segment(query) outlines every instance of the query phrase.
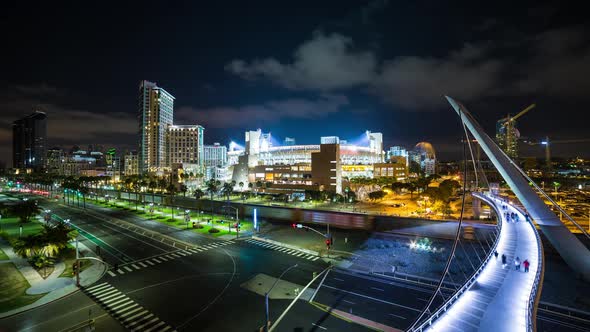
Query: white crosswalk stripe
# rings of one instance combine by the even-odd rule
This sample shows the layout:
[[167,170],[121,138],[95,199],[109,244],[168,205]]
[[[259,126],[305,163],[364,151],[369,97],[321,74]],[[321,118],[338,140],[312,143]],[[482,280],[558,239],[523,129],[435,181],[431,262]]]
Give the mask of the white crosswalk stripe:
[[145,267],[149,267],[147,265],[142,262],[138,262],[138,264],[145,268]]
[[175,330],[148,310],[137,303],[108,283],[103,283],[98,285],[92,286],[83,291],[91,297],[124,326],[126,329],[136,331],[140,330],[145,331],[162,331]]
[[133,270],[127,266],[126,266],[123,268],[129,272],[132,272]]
[[263,247],[267,249],[278,251],[283,253],[292,255],[297,257],[306,259],[312,261],[317,261],[320,257],[313,255],[308,254],[299,250],[293,249],[288,248],[273,244],[252,239],[246,239],[245,242]]
[[137,270],[139,270],[141,268],[135,264],[132,264],[133,267]]
[[175,253],[172,253],[171,255],[177,258],[181,257],[181,256]]
[[87,288],[87,290],[91,290],[107,286],[111,286],[108,283],[104,282],[103,283],[96,285],[90,286],[92,287]]
[[150,260],[157,262],[157,263],[161,263],[163,262],[157,259],[159,258],[153,258]]
[[161,256],[157,258],[159,258],[159,259],[164,261],[168,261],[168,259],[162,256]]

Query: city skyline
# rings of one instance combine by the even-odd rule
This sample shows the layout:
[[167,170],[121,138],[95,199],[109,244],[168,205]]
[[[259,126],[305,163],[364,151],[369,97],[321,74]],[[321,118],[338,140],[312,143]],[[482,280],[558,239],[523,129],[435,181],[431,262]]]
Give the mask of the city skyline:
[[[194,5],[173,5],[163,10],[172,17],[200,13],[198,21],[164,18],[154,24],[153,34],[162,38],[168,52],[146,48],[143,35],[136,34],[148,12],[141,11],[129,17],[134,8],[121,8],[115,13],[96,7],[96,16],[90,16],[80,7],[74,6],[52,16],[61,18],[45,25],[46,13],[56,9],[39,7],[26,10],[49,32],[39,35],[34,24],[9,37],[16,47],[9,60],[20,65],[5,70],[0,82],[1,111],[0,150],[4,162],[10,166],[10,123],[38,109],[48,113],[48,146],[98,144],[131,150],[136,149],[136,86],[143,79],[153,81],[177,97],[174,112],[179,124],[200,124],[206,128],[205,143],[240,141],[242,131],[252,128],[267,128],[277,137],[294,137],[302,144],[314,143],[320,136],[335,134],[345,138],[353,137],[366,128],[384,133],[385,146],[402,145],[409,147],[420,141],[432,141],[443,159],[455,159],[460,148],[459,124],[444,101],[443,94],[453,94],[475,110],[488,134],[493,134],[496,121],[508,114],[515,114],[533,101],[539,106],[519,122],[520,134],[535,141],[547,136],[556,140],[587,139],[584,122],[569,120],[583,118],[583,104],[587,102],[588,62],[580,61],[589,54],[588,41],[583,32],[589,23],[573,8],[565,9],[535,2],[481,9],[465,3],[457,14],[438,17],[433,16],[436,11],[449,12],[443,5],[396,5],[386,1],[374,1],[365,5],[349,2],[313,7],[311,3],[295,6],[288,18],[273,4],[263,4],[250,8],[236,5],[228,10],[215,7],[199,8]],[[556,156],[585,155],[589,143],[554,145],[551,152]],[[223,20],[248,27],[242,31],[226,31],[220,27]],[[543,149],[536,146],[522,146],[524,155],[543,156]],[[46,49],[45,56],[36,58],[27,55],[34,44]],[[267,24],[284,21],[285,29],[279,32],[267,30]],[[78,29],[69,28],[82,20],[93,20]],[[109,25],[98,24],[101,17],[108,17]],[[84,40],[83,36],[94,36],[98,42]],[[22,66],[31,67],[25,73],[17,70]],[[73,39],[83,41],[69,46]],[[507,10],[514,15],[499,15]],[[133,40],[125,44],[116,40]],[[25,11],[17,6],[15,12]]]

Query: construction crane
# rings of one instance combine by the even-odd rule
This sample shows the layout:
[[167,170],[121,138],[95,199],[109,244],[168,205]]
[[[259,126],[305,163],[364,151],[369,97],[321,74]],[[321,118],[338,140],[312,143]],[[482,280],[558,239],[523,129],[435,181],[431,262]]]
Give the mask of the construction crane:
[[513,159],[518,158],[517,143],[518,139],[520,135],[516,128],[516,124],[515,120],[519,118],[537,106],[533,103],[524,109],[513,117],[510,114],[506,117],[497,121],[496,128],[496,139],[500,147],[505,151],[507,155]]
[[551,153],[550,146],[553,144],[570,144],[590,142],[590,138],[588,139],[581,139],[559,140],[555,140],[551,141],[547,135],[544,140],[532,142],[530,141],[526,141],[524,142],[530,145],[541,145],[545,146],[545,153],[546,165],[547,171],[550,171],[552,167],[551,160]]

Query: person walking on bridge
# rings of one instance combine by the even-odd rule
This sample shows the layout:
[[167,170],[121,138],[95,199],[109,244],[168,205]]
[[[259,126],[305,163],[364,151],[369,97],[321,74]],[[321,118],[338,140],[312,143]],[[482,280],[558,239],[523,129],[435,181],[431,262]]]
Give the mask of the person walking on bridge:
[[506,258],[505,254],[502,254],[501,258],[502,262],[502,267],[505,268],[506,264]]
[[524,261],[523,264],[524,268],[524,272],[529,272],[529,270],[530,262],[528,260],[528,259]]
[[519,271],[520,270],[520,266],[521,262],[518,256],[517,256],[514,261],[515,266],[515,270]]

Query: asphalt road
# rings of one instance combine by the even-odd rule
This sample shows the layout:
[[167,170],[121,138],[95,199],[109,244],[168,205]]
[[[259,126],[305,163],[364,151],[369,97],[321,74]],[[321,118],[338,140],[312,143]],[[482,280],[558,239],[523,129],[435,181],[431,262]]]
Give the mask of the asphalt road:
[[[174,229],[158,222],[146,221],[128,212],[88,206],[92,213],[55,203],[43,202],[42,205],[63,218],[69,218],[89,239],[82,240],[92,250],[99,244],[108,264],[118,264],[118,270],[113,270],[91,288],[25,313],[0,320],[0,331],[59,331],[91,318],[95,318],[97,331],[121,331],[131,328],[148,331],[157,331],[165,329],[183,331],[257,331],[264,322],[264,297],[239,286],[261,272],[277,278],[287,267],[298,264],[297,268],[290,270],[282,279],[303,286],[310,281],[314,272],[320,272],[329,265],[321,259],[311,260],[305,255],[280,251],[243,241],[214,240],[195,233]],[[430,296],[431,288],[384,279],[362,276],[335,269],[330,272],[314,298],[315,302],[403,330],[416,318]],[[280,324],[277,331],[369,331],[368,328],[343,320],[304,301],[298,301]],[[552,320],[539,320],[539,330],[581,331]],[[195,245],[196,249],[186,250],[182,244],[152,237],[144,229],[153,230]],[[270,321],[277,318],[289,304],[291,300],[270,300]],[[112,221],[122,219],[141,228],[123,226]],[[123,324],[111,317],[117,314]],[[108,312],[101,307],[106,305],[112,311]]]

